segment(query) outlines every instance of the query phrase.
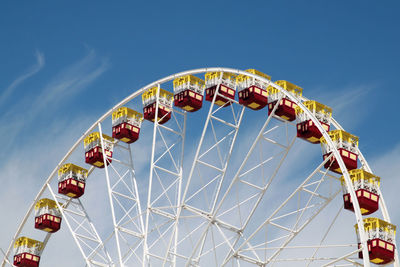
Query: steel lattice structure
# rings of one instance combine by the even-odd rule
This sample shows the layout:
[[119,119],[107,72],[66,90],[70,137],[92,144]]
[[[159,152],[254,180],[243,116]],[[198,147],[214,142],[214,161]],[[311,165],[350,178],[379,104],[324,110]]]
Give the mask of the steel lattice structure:
[[[202,68],[178,73],[156,81],[134,92],[100,117],[76,142],[48,177],[29,208],[11,242],[1,266],[8,265],[13,244],[25,227],[30,227],[29,221],[36,202],[46,194],[56,201],[65,223],[88,266],[304,266],[370,266],[367,237],[363,227],[363,216],[348,172],[338,150],[319,121],[305,106],[306,97],[294,95],[264,77],[236,69],[224,68]],[[110,126],[105,123],[114,111],[121,107],[135,102],[148,88],[167,86],[175,79],[187,75],[196,75],[210,71],[246,75],[275,88],[283,93],[276,103],[270,116],[265,116],[260,128],[254,129],[251,139],[245,134],[248,129],[246,114],[250,111],[233,99],[227,108],[215,104],[219,91],[214,96],[207,113],[203,112],[204,125],[194,141],[189,142],[188,120],[196,120],[197,113],[192,115],[178,108],[173,108],[171,120],[164,125],[154,121],[150,145],[151,156],[144,162],[149,169],[147,178],[138,177],[137,162],[135,146],[116,141],[112,160],[104,158],[105,170],[95,170],[104,173],[111,213],[107,216],[112,225],[105,237],[101,236],[89,216],[90,211],[81,200],[58,195],[51,184],[61,166],[71,160],[71,156],[82,144],[84,138],[94,131],[107,132]],[[307,170],[307,175],[298,179],[298,186],[290,188],[281,185],[282,192],[276,191],[279,176],[288,166],[297,139],[292,129],[296,126],[274,115],[280,101],[284,97],[290,99],[311,119],[326,140],[332,152],[330,156]],[[320,214],[342,193],[339,178],[323,168],[332,156],[336,158],[342,171],[347,189],[353,200],[355,221],[359,228],[361,248],[358,248],[355,234],[353,243],[339,244],[326,244],[327,239],[338,218],[343,217],[342,206],[335,214],[326,224],[320,238],[312,244],[302,235],[311,224],[322,219]],[[381,191],[379,192],[380,210],[385,221],[391,222]],[[363,169],[372,172],[358,147],[357,152]],[[334,118],[332,124],[334,128],[344,130]],[[43,240],[45,247],[51,237],[48,233]],[[394,266],[400,267],[396,250]],[[187,143],[191,143],[192,155],[187,152]],[[246,151],[239,149],[244,141],[247,145]],[[140,186],[142,180],[148,181],[146,188]],[[361,250],[363,261],[355,257]],[[159,101],[156,101],[156,119],[158,115]],[[95,167],[90,167],[89,176],[94,172]],[[104,154],[105,140],[101,139]],[[275,200],[275,195],[284,196]]]

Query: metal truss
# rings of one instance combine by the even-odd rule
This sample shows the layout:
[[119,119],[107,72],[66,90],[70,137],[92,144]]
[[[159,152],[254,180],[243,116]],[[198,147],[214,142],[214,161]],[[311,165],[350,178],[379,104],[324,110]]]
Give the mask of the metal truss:
[[[144,229],[143,215],[140,203],[138,188],[136,180],[131,148],[130,144],[125,144],[121,142],[117,142],[114,146],[114,154],[113,158],[104,157],[105,175],[110,205],[113,225],[113,230],[112,235],[115,239],[117,251],[117,257],[119,266],[138,266],[143,264],[142,259],[143,251]],[[105,141],[102,137],[102,128],[99,122],[98,127],[100,133],[103,155],[106,155],[104,143]]]
[[[13,244],[18,236],[22,231],[31,215],[35,204],[45,193],[49,193],[51,197],[55,200],[60,211],[64,222],[67,226],[87,266],[115,266],[106,248],[105,243],[100,237],[94,223],[90,218],[82,202],[78,199],[69,198],[69,197],[56,194],[51,187],[50,182],[55,175],[58,169],[65,161],[73,149],[72,148],[65,158],[61,161],[57,167],[51,174],[33,201],[11,243],[2,263],[2,267],[8,264],[12,266],[11,262],[7,259]],[[47,233],[42,241],[45,248],[52,235],[51,233]],[[93,172],[93,167],[89,170],[89,174]]]
[[[48,183],[48,189],[51,195],[56,202],[58,207],[67,226],[85,261],[87,266],[114,266],[110,256],[107,251],[104,243],[101,239],[83,204],[82,203],[79,198],[75,199],[55,194]],[[51,234],[46,234],[45,243],[49,240]]]
[[[143,254],[143,266],[159,266],[163,265],[176,266],[176,246],[178,231],[174,231],[174,227],[177,216],[177,211],[180,201],[182,185],[184,145],[186,129],[186,114],[173,109],[168,126],[158,123],[164,118],[154,119],[153,137],[151,155],[147,205],[146,210],[144,247]],[[155,118],[158,118],[159,96],[159,89],[156,98],[156,107]]]
[[225,98],[225,97],[219,94],[219,90],[220,86],[218,85],[206,119],[202,134],[199,141],[188,178],[179,211],[179,217],[175,225],[175,230],[177,233],[178,225],[182,228],[177,244],[179,253],[179,266],[182,266],[184,261],[192,262],[197,260],[197,254],[202,252],[208,231],[206,222],[212,220],[211,216],[215,209],[227,171],[232,153],[243,116],[244,111],[244,107],[239,105],[236,101],[226,98],[227,104],[221,106],[215,105],[215,99],[219,96]]
[[[199,240],[195,244],[190,257],[185,257],[186,266],[200,266],[206,262],[218,266],[229,263],[233,254],[236,262],[238,260],[259,265],[267,265],[267,259],[263,259],[259,254],[270,249],[268,240],[253,246],[244,237],[246,229],[264,196],[285,160],[297,137],[289,134],[288,128],[292,126],[288,121],[269,127],[274,116],[269,117],[257,136],[225,193],[217,205],[215,202],[212,210],[205,210],[200,207],[193,207],[183,202],[183,208],[197,214],[204,221],[198,225],[192,226],[193,230],[187,232],[182,243],[188,239]],[[275,214],[282,210],[292,198],[301,194],[309,195],[308,201],[301,208],[299,200],[298,209],[279,216],[272,216],[266,224],[284,231],[286,240],[290,235],[296,236],[296,232],[287,226],[280,225],[277,221],[297,216],[296,229],[304,227],[321,211],[315,212],[311,218],[304,216],[305,212],[311,215],[310,210],[318,208],[322,209],[341,191],[336,180],[336,192],[332,195],[324,196],[317,191],[321,183],[326,180],[327,171],[323,172],[323,177],[316,181],[307,183],[312,178],[319,173],[324,163],[319,166],[287,200],[276,210]],[[235,251],[234,248],[244,240],[247,246],[243,251]],[[225,259],[220,257],[223,246],[229,248]],[[208,184],[203,185],[198,191],[194,190],[195,194],[199,194]],[[213,248],[207,249],[205,243],[214,243]],[[275,257],[280,253],[276,253],[268,262],[275,262]],[[303,225],[298,225],[301,219],[307,223]],[[181,222],[187,220],[186,216],[181,216]],[[269,149],[265,149],[264,143],[270,144]],[[201,235],[195,233],[202,229]],[[311,201],[316,197],[319,201]],[[203,195],[207,198],[210,193]],[[285,238],[281,237],[276,239],[281,240]],[[290,242],[291,238],[285,246]]]
[[[242,242],[236,242],[230,246],[236,248],[230,251],[223,262],[222,266],[226,265],[232,258],[238,258],[241,260],[258,264],[263,266],[275,262],[277,257],[302,230],[337,196],[340,191],[340,187],[336,186],[336,191],[327,195],[319,190],[323,183],[328,181],[326,174],[327,170],[319,177],[319,171],[327,161],[327,159],[321,164],[292,192],[288,198],[281,203],[281,205],[274,210],[263,223],[259,224],[254,231],[248,236],[239,235]],[[267,229],[267,227],[272,228],[272,231],[278,234],[272,236],[271,240],[265,239],[261,242],[262,231]],[[258,243],[251,244],[253,240]],[[260,252],[264,252],[264,255],[260,255]],[[306,199],[302,202],[301,197]],[[297,204],[293,206],[293,202]],[[319,249],[319,246],[314,247]],[[270,245],[275,246],[271,248]],[[267,251],[269,252],[267,257]]]

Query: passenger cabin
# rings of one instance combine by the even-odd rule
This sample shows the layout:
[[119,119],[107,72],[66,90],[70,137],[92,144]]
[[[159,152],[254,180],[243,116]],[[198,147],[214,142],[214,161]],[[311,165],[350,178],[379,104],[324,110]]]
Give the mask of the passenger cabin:
[[[241,74],[236,77],[236,82],[238,93],[239,100],[239,104],[243,105],[251,109],[255,110],[259,110],[265,107],[268,103],[268,95],[267,90],[268,84],[258,79]],[[246,72],[260,76],[268,80],[272,79],[270,76],[254,69],[247,69]]]
[[[287,121],[294,121],[296,118],[296,113],[295,109],[298,105],[288,98],[279,90],[272,86],[268,86],[267,90],[269,98],[268,111],[268,115],[271,115],[273,110],[279,99],[280,100],[274,114],[275,115]],[[274,83],[287,91],[297,96],[302,96],[302,88],[287,81],[283,80],[279,80]]]
[[206,101],[212,102],[215,95],[215,104],[219,106],[226,107],[232,104],[230,100],[234,100],[235,96],[235,79],[236,75],[231,73],[223,72],[207,72],[205,75],[205,81]]
[[143,115],[138,112],[126,107],[121,107],[112,113],[112,137],[122,141],[123,142],[130,144],[138,140],[143,119]]
[[[350,170],[357,169],[357,164],[358,154],[357,150],[358,144],[358,137],[346,132],[342,130],[337,130],[329,131],[328,133],[339,153],[347,169]],[[340,169],[339,164],[335,157],[333,155],[324,165],[325,168],[342,175],[342,170]],[[328,144],[324,137],[321,137],[320,141],[321,143],[323,153],[323,157],[324,161],[332,152],[332,148]]]
[[[314,123],[308,115],[301,108],[297,106],[295,109],[296,113],[296,117],[298,122],[297,125],[297,137],[307,141],[314,144],[320,143],[320,139],[322,136],[322,134]],[[326,132],[329,132],[332,114],[332,109],[329,107],[315,101],[310,100],[303,103],[306,107],[312,114],[313,116],[317,118]]]
[[[144,92],[142,96],[144,119],[154,122],[157,112],[158,122],[159,124],[163,124],[167,122],[171,117],[172,106],[173,98],[173,94],[167,91],[156,86],[156,87],[151,88]],[[157,95],[159,100],[157,103]],[[158,111],[156,111],[158,105]]]
[[202,106],[203,97],[204,93],[204,84],[205,84],[204,80],[192,75],[188,75],[181,77],[177,78],[173,81],[174,91],[174,105],[185,110],[185,111],[192,112],[199,110]]
[[[361,169],[355,169],[349,171],[350,177],[352,184],[354,190],[361,210],[362,215],[368,215],[378,210],[379,206],[379,195],[378,191],[380,183],[380,177],[376,176],[375,175]],[[343,192],[344,208],[354,212],[353,202],[347,189],[344,178],[342,175],[341,181]]]
[[105,168],[103,155],[102,142],[104,145],[104,151],[106,156],[105,161],[108,166],[112,162],[111,161],[113,151],[113,147],[114,139],[102,133],[102,139],[99,132],[93,132],[87,136],[84,140],[85,158],[85,162],[96,167],[101,168]]
[[19,237],[14,244],[14,250],[15,252],[13,260],[13,265],[19,267],[38,267],[40,260],[40,256],[43,249],[43,243],[39,241],[25,237]]
[[77,198],[81,197],[84,193],[86,187],[85,182],[88,175],[88,170],[79,166],[69,163],[62,166],[58,171],[58,193],[65,195],[72,198]]
[[51,233],[57,232],[60,228],[61,222],[61,214],[55,201],[50,199],[45,198],[39,200],[35,205],[35,228]]
[[[369,256],[370,261],[375,264],[380,265],[385,265],[390,263],[394,261],[395,253],[395,244],[394,237],[395,239],[396,226],[380,219],[376,218],[366,218],[363,220],[364,224],[364,229],[367,235],[367,241]],[[359,231],[357,223],[355,226],[356,229],[359,247],[361,246]],[[359,258],[362,259],[363,258],[362,251],[359,251]]]

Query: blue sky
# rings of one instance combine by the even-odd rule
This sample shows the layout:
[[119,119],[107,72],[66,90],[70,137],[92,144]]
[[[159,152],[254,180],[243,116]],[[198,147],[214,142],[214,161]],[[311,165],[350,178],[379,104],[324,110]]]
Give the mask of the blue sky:
[[[13,213],[19,220],[47,176],[71,145],[94,121],[115,104],[134,91],[155,80],[180,71],[203,67],[229,67],[241,69],[255,68],[271,75],[273,80],[285,79],[304,87],[304,95],[333,107],[335,118],[347,129],[360,137],[360,146],[370,165],[381,172],[385,198],[394,221],[400,224],[400,214],[395,210],[396,192],[385,183],[385,178],[397,184],[400,158],[400,143],[398,139],[398,83],[400,68],[400,34],[399,1],[281,1],[159,1],[155,2],[133,1],[121,1],[114,3],[107,1],[24,1],[1,1],[0,6],[0,127],[4,150],[0,154],[0,177],[5,182],[0,192],[13,192],[2,196],[15,198],[14,210],[19,202],[22,211]],[[3,250],[15,229],[15,225],[6,224],[2,229],[0,246]],[[10,207],[1,204],[0,212],[10,212]],[[35,158],[46,160],[35,163]],[[25,181],[30,187],[21,186]],[[19,196],[22,191],[26,196]]]
[[[386,1],[384,5],[371,1],[252,1],[245,5],[240,2],[162,2],[152,4],[143,2],[121,1],[117,5],[101,1],[74,4],[70,2],[60,3],[48,2],[16,4],[11,1],[3,1],[1,5],[0,28],[3,41],[0,45],[2,63],[0,69],[3,78],[0,82],[1,88],[7,88],[38,61],[35,55],[40,54],[43,58],[43,69],[15,88],[1,108],[7,110],[19,100],[20,92],[24,92],[23,96],[28,96],[44,87],[47,82],[65,68],[92,54],[92,69],[103,65],[102,74],[75,95],[82,107],[73,112],[97,111],[99,115],[105,109],[102,105],[94,105],[81,100],[90,95],[96,98],[103,98],[104,94],[109,95],[104,103],[109,107],[132,90],[158,78],[183,70],[207,66],[226,66],[244,69],[253,67],[270,74],[273,79],[288,79],[304,87],[306,96],[313,95],[315,91],[332,92],[333,97],[337,94],[344,94],[344,88],[372,87],[366,96],[371,102],[386,101],[387,113],[392,114],[396,111],[396,99],[394,95],[399,67],[398,33],[399,19],[396,15],[399,4],[395,1]],[[384,148],[397,139],[394,135],[387,136],[393,125],[382,125],[366,138],[378,140],[378,149]],[[370,115],[374,122],[379,121],[377,112]],[[385,140],[380,141],[372,135],[385,135]]]

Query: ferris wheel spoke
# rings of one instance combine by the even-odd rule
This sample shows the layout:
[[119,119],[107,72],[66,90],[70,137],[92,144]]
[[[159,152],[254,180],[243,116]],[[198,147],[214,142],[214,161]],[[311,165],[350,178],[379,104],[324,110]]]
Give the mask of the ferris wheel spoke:
[[6,253],[1,249],[3,256],[3,260],[4,264],[9,264],[10,266],[14,266],[13,265],[8,259],[6,256]]
[[[341,208],[343,207],[339,207],[339,209],[329,226],[328,226],[326,231],[321,240],[318,247],[316,248],[315,249],[311,257],[312,258],[314,258],[318,252],[320,248],[323,244],[328,235],[332,228],[332,227],[336,222],[336,221],[341,213],[343,209]],[[307,265],[307,267],[314,261],[312,260],[310,260]]]
[[[283,136],[286,135],[285,141],[287,145],[282,145],[278,142],[270,138],[265,137],[266,134],[276,131],[279,127],[275,126],[269,130],[266,129],[270,122],[268,119],[261,129],[259,133],[242,164],[235,176],[229,188],[222,199],[217,210],[221,209],[221,212],[219,213],[217,218],[224,218],[224,216],[232,220],[233,215],[229,215],[232,211],[237,212],[237,216],[239,224],[237,227],[236,236],[233,246],[238,242],[241,235],[240,234],[246,227],[257,208],[265,193],[269,187],[294,143],[295,137],[289,138],[287,130],[286,131],[287,124],[285,124]],[[256,148],[260,147],[260,152],[263,145],[259,143],[267,141],[285,150],[279,152],[274,156],[263,155],[267,159],[261,158],[259,163],[253,166],[241,173],[244,167],[252,154]],[[236,184],[237,187],[237,184],[244,184],[254,189],[250,191],[248,187],[243,189],[244,192],[249,192],[241,199],[237,198],[235,206],[228,208],[222,209],[223,201],[227,198],[229,193],[234,194],[231,192]],[[263,171],[264,165],[277,157],[281,159],[276,162],[275,170],[271,173],[268,179],[263,178],[262,181],[265,181],[261,185],[259,181],[246,180],[246,175],[250,174],[255,175],[253,171],[261,169],[261,177],[265,177],[266,175]],[[257,254],[254,255],[258,258]],[[252,191],[254,193],[248,193]],[[234,229],[235,227],[230,228]]]
[[[231,152],[237,133],[237,129],[229,130],[224,134],[222,138],[218,138],[217,134],[212,123],[212,118],[210,123],[212,130],[213,144],[202,153],[194,162],[194,168],[197,170],[192,174],[197,177],[195,182],[187,187],[186,192],[191,192],[186,195],[184,206],[191,206],[204,212],[209,213],[214,209],[219,193],[219,189],[224,178],[227,167],[229,163],[230,152]],[[203,203],[199,202],[199,195],[202,193],[211,198],[207,201],[207,205],[203,205]],[[220,146],[225,146],[224,150],[228,150],[228,154],[223,154]],[[214,159],[218,157],[218,164]],[[207,172],[207,176],[203,174]],[[200,184],[197,182],[201,181]]]
[[[336,193],[331,196],[331,198],[325,201],[316,204],[314,208],[315,208],[315,210],[311,215],[310,213],[310,217],[305,217],[304,220],[303,224],[299,224],[300,220],[303,216],[305,209],[302,210],[300,215],[296,220],[295,224],[293,226],[290,230],[290,234],[286,237],[286,239],[283,244],[267,261],[268,262],[269,262],[278,256],[285,248],[302,230],[330,203],[330,201],[339,194],[340,190],[339,189]],[[310,199],[313,197],[311,194]]]
[[[210,122],[210,124],[212,132],[212,136],[214,140],[215,144],[212,148],[215,148],[217,153],[215,154],[218,156],[219,162],[221,167],[224,166],[224,160],[222,155],[221,148],[222,142],[228,139],[227,137],[229,136],[230,137],[234,132],[234,130],[232,130],[224,135],[224,137],[220,140],[218,140],[217,134],[214,125],[213,120],[215,120],[215,116],[212,116]],[[226,124],[227,126],[231,128],[232,126],[228,124]],[[204,156],[204,153],[203,154]]]
[[[203,257],[212,253],[213,254],[214,254],[216,250],[214,249],[217,249],[222,246],[226,245],[228,243],[233,239],[231,238],[232,239],[228,239],[225,241],[226,240],[219,242],[221,243],[215,244],[215,246],[214,247],[207,250],[203,250],[202,255],[201,253],[200,257]],[[191,260],[194,262],[198,262],[199,261]]]
[[[364,266],[364,265],[356,261],[356,259],[345,258],[344,260],[350,263],[350,264],[347,265],[348,266]],[[342,266],[346,266],[346,265],[342,265]]]
[[[275,258],[279,256],[279,255],[294,238],[312,221],[330,202],[337,194],[339,194],[340,190],[338,190],[336,194],[329,200],[325,202],[318,203],[316,206],[318,208],[309,218],[305,218],[305,220],[303,224],[299,226],[299,221],[301,217],[302,216],[299,216],[296,222],[291,229],[288,230],[290,233],[288,237],[286,239],[281,248],[280,248],[269,258],[267,262],[269,262]],[[272,225],[271,223],[268,224]]]
[[[336,264],[334,265],[326,264],[326,262],[331,261],[335,261],[338,259],[334,257],[320,257],[314,259],[322,264],[325,264],[322,266],[363,266],[363,265],[355,261],[355,258],[351,258],[345,257],[340,260],[345,261],[349,263]],[[314,260],[310,258],[306,257],[299,257],[295,258],[288,258],[276,259],[270,262],[274,264],[279,263],[287,265],[287,264],[292,263],[296,263],[300,264],[306,261],[312,260]],[[238,258],[243,261],[254,264],[255,265],[261,265],[261,266],[266,263],[264,263],[255,261],[255,260],[244,255],[238,255]],[[358,251],[352,251],[350,256],[354,255]]]
[[[322,245],[308,246],[296,246],[288,247],[287,244],[296,237],[296,235],[304,229],[319,213],[323,209],[324,209],[327,204],[328,203],[324,203],[319,210],[316,211],[312,217],[308,219],[305,223],[296,229],[296,230],[285,227],[281,225],[269,222],[268,225],[281,229],[289,233],[279,237],[254,246],[251,245],[250,240],[254,237],[250,237],[248,240],[244,239],[247,248],[243,248],[239,250],[236,250],[234,258],[228,259],[232,254],[225,259],[223,266],[224,266],[235,258],[259,265],[264,265],[271,264],[273,267],[275,263],[285,261],[313,261],[338,259],[336,258],[328,258],[330,259],[312,257],[308,258],[288,259],[277,259],[281,251],[285,249],[291,249],[312,248],[319,249],[325,247],[330,249],[333,247],[349,247],[356,246],[355,244],[349,245],[321,246]],[[269,259],[261,261],[258,256],[252,257],[246,252],[249,252],[253,254],[257,251],[265,251],[269,250],[276,251]],[[285,241],[282,245],[278,247],[272,247],[268,244],[273,244],[278,241]]]
[[[197,150],[182,200],[182,207],[187,211],[191,211],[199,215],[209,221],[207,214],[211,214],[216,206],[229,162],[243,116],[244,108],[232,102],[230,109],[225,110],[218,106],[213,102],[210,109]],[[202,233],[195,246],[199,249],[204,245],[204,239],[209,231],[206,229],[197,228],[198,230],[194,235]],[[197,257],[193,252],[186,262],[191,262],[193,257]],[[197,227],[200,223],[190,224],[193,229]],[[201,249],[195,253],[201,255]],[[184,217],[180,216],[181,220]]]
[[[152,151],[150,165],[150,172],[146,213],[144,242],[145,248],[143,266],[147,266],[147,264],[160,265],[165,265],[167,262],[174,267],[176,260],[176,236],[178,232],[173,226],[176,219],[177,210],[180,202],[181,192],[183,161],[184,144],[186,129],[186,114],[174,109],[171,113],[172,120],[166,125],[160,124],[161,120],[154,122],[153,132]],[[155,118],[158,118],[159,92],[158,89],[156,99],[156,109]],[[158,85],[159,90],[161,85]]]
[[[149,244],[149,248],[148,246],[149,251],[156,251],[161,247],[163,247],[165,252],[165,250],[169,245],[168,241],[173,240],[173,235],[172,231],[174,224],[173,225],[174,220],[172,219],[164,223],[156,226],[152,231],[156,232],[157,234],[153,243]],[[162,260],[164,266],[167,262],[168,262],[172,264],[175,264],[176,258],[175,260],[176,254],[172,253],[167,250],[166,249],[167,253],[163,256],[161,256],[160,253],[154,254],[156,253],[149,253],[149,255],[157,259]],[[159,230],[163,227],[165,227],[165,229]],[[154,213],[152,216],[154,217]]]
[[[294,137],[291,142],[285,149],[282,156],[274,170],[272,174],[266,181],[262,186],[262,191],[258,192],[258,196],[256,201],[251,209],[242,226],[241,229],[244,229],[247,225],[252,217],[254,213],[261,201],[264,195],[270,186],[277,174],[288,154],[294,143],[295,139],[295,137]],[[240,181],[245,181],[241,176]],[[261,167],[265,166],[264,165],[263,163],[260,167]]]
[[358,249],[343,256],[333,260],[323,265],[322,267],[333,266],[331,265],[342,260],[344,260],[349,257],[354,255],[355,254],[356,254],[362,250],[361,248],[359,249]]
[[[212,250],[215,266],[219,265],[218,264],[218,260],[217,256],[216,249],[214,249]],[[217,247],[215,241],[213,228],[211,228],[211,238],[213,247],[215,248]]]
[[[239,229],[239,227],[235,227],[228,223],[224,222],[213,215],[211,213],[210,218],[214,218],[215,222],[216,222],[220,225],[225,225],[227,229],[232,229],[235,233],[239,232],[235,229]],[[261,129],[260,133],[256,139],[255,143],[254,143],[252,148],[253,150],[259,140],[262,140],[263,133],[266,129],[266,128],[269,124],[271,117],[269,117],[269,118],[262,129]],[[205,230],[203,230],[203,234],[201,235],[203,239],[206,237],[206,232],[208,231],[208,227],[211,227],[211,222],[210,222]],[[291,138],[292,142],[286,146],[287,152],[293,144],[295,139],[296,138]],[[242,179],[239,181],[243,181],[249,185],[257,188],[257,185],[252,184]],[[271,159],[266,159],[265,161],[258,165],[260,167]],[[241,205],[242,204],[254,198],[250,197],[246,200],[241,202]],[[200,244],[205,241],[203,240],[199,240],[197,247],[201,247]],[[226,194],[222,197],[222,201],[219,203],[223,202],[226,197],[227,193],[224,193]],[[221,204],[218,204],[218,206],[216,206],[216,211],[220,208]],[[231,183],[235,183],[235,179],[237,179],[238,175],[236,175],[233,182]],[[200,190],[194,193],[195,194],[196,194],[203,189],[201,187]],[[248,156],[247,156],[244,161],[245,163],[248,158]],[[228,193],[229,191],[232,186],[232,184],[227,191]],[[208,186],[208,184],[203,183],[204,186]],[[239,219],[242,217],[239,213]],[[233,208],[231,208],[227,210],[233,210]],[[251,172],[252,170],[248,170],[248,172]],[[240,214],[240,207],[239,209],[238,208]],[[216,214],[215,210],[213,213]],[[284,132],[287,134],[287,131]],[[235,206],[240,206],[240,204],[238,205]],[[278,128],[277,126],[275,129]],[[247,153],[250,154],[251,152]],[[206,219],[210,220],[209,218]],[[198,252],[201,253],[201,251]],[[254,170],[255,168],[252,169]]]
[[[240,125],[244,112],[244,108],[232,101],[229,111],[223,109],[223,106],[219,106],[214,103],[218,93],[217,92],[211,105],[197,149],[196,155],[194,159],[182,200],[182,204],[186,206],[192,206],[205,212],[210,212],[213,208],[218,197],[220,186],[224,178],[225,174]],[[201,191],[205,192],[210,190],[215,183],[216,190],[212,193],[207,195],[212,196],[210,201],[206,207],[199,202],[199,199],[195,197]],[[202,173],[207,173],[208,177],[214,177],[213,179],[205,178],[205,174],[199,177]],[[198,184],[198,180],[204,178],[202,183]],[[234,106],[238,106],[237,110]],[[217,130],[217,125],[219,126]]]
[[[247,185],[256,189],[256,190],[263,191],[265,184],[258,184],[255,182],[247,180],[244,177],[249,174],[250,174],[256,170],[262,169],[266,164],[274,159],[275,155],[268,157],[265,159],[261,159],[259,163],[252,166],[246,170],[242,173],[241,173],[243,169],[248,161],[253,161],[250,158],[256,148],[260,148],[261,151],[262,144],[259,144],[265,139],[265,135],[272,132],[276,131],[280,126],[275,126],[268,130],[268,127],[270,124],[272,116],[269,116],[263,126],[260,130],[252,145],[235,175],[232,181],[218,205],[215,213],[218,213],[232,189],[234,185],[239,182]],[[293,141],[286,148],[286,155],[293,144],[295,139],[292,137]],[[272,115],[276,111],[277,105],[275,105]],[[238,203],[237,207],[240,207],[238,199],[237,203]],[[272,182],[273,177],[268,181]],[[278,143],[276,142],[272,142],[273,144]],[[233,210],[231,208],[227,210]],[[268,187],[269,182],[266,186]],[[245,200],[242,204],[246,202]],[[223,215],[226,211],[222,213]]]
[[[257,189],[255,193],[246,199],[241,202],[237,199],[237,204],[233,207],[219,214],[218,213],[218,218],[223,217],[230,211],[236,208],[240,219],[240,229],[237,231],[236,239],[233,246],[235,246],[239,240],[239,238],[242,236],[238,233],[242,233],[250,221],[256,210],[260,202],[271,183],[273,179],[277,173],[282,163],[294,142],[294,138],[291,143],[288,147],[286,152],[278,164],[278,165],[270,178],[266,182],[262,187],[250,183],[245,180],[241,179],[244,176],[235,175],[241,178],[237,180],[241,183],[247,184],[247,185]],[[247,215],[243,218],[244,220],[241,219],[243,217],[240,207],[244,206],[248,202],[255,199],[249,209],[244,209],[248,211]],[[280,228],[288,229],[284,227]],[[257,259],[259,257],[256,255]],[[244,172],[248,173],[249,171]],[[267,160],[263,162],[267,162]],[[258,165],[260,166],[264,164]]]
[[[113,234],[117,249],[117,258],[120,266],[129,265],[138,265],[143,263],[136,257],[132,257],[132,254],[143,253],[143,244],[142,240],[144,235],[144,228],[143,217],[136,180],[131,149],[130,144],[124,145],[119,143],[114,146],[114,158],[104,158],[104,168],[108,192],[113,225]],[[101,138],[102,148],[104,148],[105,139]],[[132,248],[131,244],[136,244],[139,246]],[[99,131],[102,132],[101,125],[99,122]],[[104,150],[102,155],[105,155]]]
[[[176,207],[176,204],[173,204],[173,200],[171,196],[169,194],[168,196],[168,191],[180,180],[176,180],[174,181],[166,187],[160,176],[156,170],[154,170],[155,175],[160,186],[161,190],[162,193],[156,198],[154,200],[151,204],[154,205],[162,198],[164,197],[167,203],[166,202],[165,206],[157,206],[157,208],[152,208],[154,209],[161,210],[166,208],[164,207]],[[171,212],[168,217],[174,216],[173,215]],[[176,174],[173,175],[176,176]],[[156,166],[155,169],[157,168]]]
[[[311,201],[315,196],[315,194],[310,194],[302,190],[304,186],[308,184],[311,180],[318,172],[326,162],[322,162],[301,184],[267,219],[246,239],[240,244],[236,250],[230,252],[225,259],[224,264],[230,261],[232,257],[239,254],[248,243],[253,239],[257,239],[256,237],[261,230],[268,225],[268,226],[280,229],[289,234],[284,234],[283,243],[282,247],[274,253],[272,255],[266,262],[269,262],[274,259],[291,240],[307,225],[316,217],[319,213],[340,191],[338,190],[327,199],[316,203],[311,203]],[[304,192],[310,196],[306,201],[303,207],[298,207],[296,212],[280,214],[278,213],[285,207],[289,207],[291,200],[300,192]],[[288,215],[296,215],[297,217],[292,225],[282,224],[282,218],[286,219],[285,221],[294,221],[292,220],[287,220]],[[325,180],[325,176],[322,175],[315,187],[314,192],[318,191],[320,183]],[[305,210],[314,210],[313,213],[308,212],[308,217],[304,217]],[[302,224],[300,224],[300,219],[302,219]]]
[[[149,249],[151,249],[157,245],[161,240],[166,247],[167,243],[167,238],[165,238],[171,230],[172,226],[173,225],[168,222],[165,223],[161,225],[157,225],[154,229],[158,234],[158,238],[152,243],[149,245]],[[160,230],[162,227],[166,227],[164,226],[169,226],[164,229]]]
[[[90,219],[80,199],[74,199],[70,198],[67,203],[61,204],[56,201],[58,207],[81,253],[88,266],[102,264],[107,266],[113,264],[110,256],[93,223]],[[57,195],[56,195],[48,184],[48,189],[54,200],[58,199]]]
[[[298,225],[298,219],[295,224],[296,225],[293,225],[292,229],[288,229],[289,234],[283,237],[284,241],[280,248],[276,250],[268,260],[266,260],[266,263],[270,262],[274,262],[274,259],[278,257],[283,250],[287,248],[286,247],[303,229],[321,212],[340,191],[339,189],[336,194],[334,194],[330,200],[325,202],[318,203],[318,205],[314,206],[317,208],[314,212],[310,217],[306,217],[304,222],[300,225]],[[269,225],[273,225],[270,222]]]
[[138,238],[137,243],[128,242],[130,241],[122,237],[126,243],[129,247],[129,251],[126,252],[122,257],[123,261],[125,262],[129,262],[131,257],[132,257],[136,258],[132,261],[138,262],[139,264],[143,264],[142,256],[142,252],[137,250],[142,245],[138,243],[139,242],[143,242],[143,240],[139,240]]
[[[156,177],[157,185],[162,189],[158,192],[152,194],[150,204],[152,209],[159,207],[163,207],[161,203],[167,203],[167,206],[177,207],[176,198],[177,196],[175,192],[180,185],[181,181],[182,162],[181,157],[181,151],[183,148],[183,133],[179,133],[178,140],[171,142],[160,130],[158,135],[162,141],[163,145],[157,152],[161,152],[159,156],[154,161],[151,168],[152,178]],[[175,212],[171,211],[171,215],[175,215]],[[173,195],[170,191],[174,191]],[[156,186],[152,187],[156,189]],[[156,203],[160,201],[160,204]]]
[[[172,163],[175,168],[175,172],[179,172],[180,170],[178,165],[175,160],[176,158],[172,155],[171,150],[180,143],[181,140],[179,138],[177,142],[176,142],[171,145],[168,145],[163,134],[160,130],[160,128],[158,128],[159,132],[159,135],[165,147],[165,152],[154,162],[156,163],[164,157],[167,152]],[[178,133],[174,131],[170,131],[173,132],[175,135],[182,136],[182,133]],[[160,127],[162,126],[161,124]]]

